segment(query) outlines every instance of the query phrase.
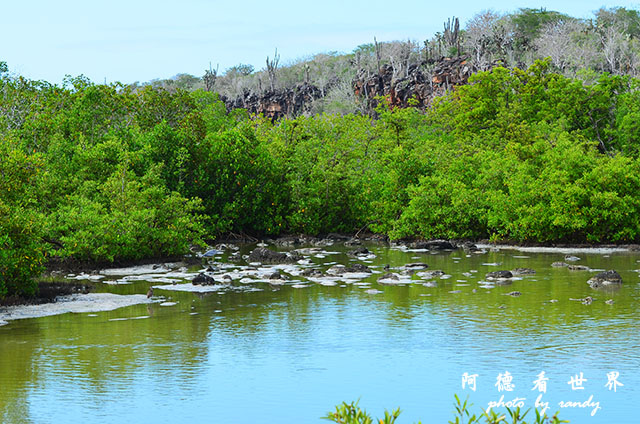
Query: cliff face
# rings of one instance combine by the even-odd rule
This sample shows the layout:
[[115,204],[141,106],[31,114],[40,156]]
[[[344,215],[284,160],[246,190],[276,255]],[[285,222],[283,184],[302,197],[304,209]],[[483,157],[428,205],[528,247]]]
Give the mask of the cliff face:
[[322,93],[320,89],[313,84],[303,83],[289,89],[272,91],[271,89],[260,95],[248,91],[234,100],[222,99],[225,103],[228,110],[239,108],[243,108],[253,114],[262,114],[270,119],[275,120],[285,117],[297,116],[309,112],[313,101],[322,97]]
[[[410,66],[403,77],[398,76],[391,65],[383,65],[377,75],[361,70],[351,84],[357,100],[366,102],[366,108],[372,115],[379,102],[375,97],[382,96],[394,107],[407,107],[410,99],[414,98],[417,102],[416,107],[425,108],[429,105],[433,98],[443,94],[448,90],[458,85],[466,84],[468,79],[475,70],[468,62],[466,57],[444,58],[440,60]],[[311,111],[313,101],[322,98],[323,92],[316,86],[307,82],[285,90],[267,91],[262,94],[247,92],[235,99],[223,99],[228,109],[244,108],[251,113],[261,114],[273,120],[285,117],[294,117]],[[424,70],[429,68],[433,70],[429,72]]]
[[[475,70],[467,61],[465,57],[444,58],[434,64],[433,71],[429,73],[423,71],[424,66],[412,65],[409,69],[406,76],[394,79],[394,69],[389,65],[382,66],[378,74],[372,75],[366,75],[362,73],[354,80],[352,85],[356,96],[369,102],[369,108],[373,111],[379,102],[374,98],[380,96],[385,97],[390,105],[397,107],[407,107],[409,99],[414,98],[417,102],[416,106],[422,108],[427,107],[433,98],[442,94],[454,86],[466,84],[468,79]],[[424,63],[420,65],[428,65]]]

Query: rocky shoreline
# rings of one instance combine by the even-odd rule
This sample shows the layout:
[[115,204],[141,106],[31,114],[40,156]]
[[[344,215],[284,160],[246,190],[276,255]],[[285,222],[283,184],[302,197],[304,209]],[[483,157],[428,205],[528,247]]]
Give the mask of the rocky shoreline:
[[[527,252],[539,252],[574,253],[600,251],[607,253],[615,251],[640,251],[640,245],[634,244],[617,245],[613,244],[557,243],[519,243],[504,241],[498,243],[487,240],[474,241],[468,240],[430,240],[408,239],[391,241],[386,235],[367,233],[354,236],[343,234],[331,233],[320,237],[305,235],[286,235],[276,238],[266,238],[262,240],[251,238],[220,238],[211,249],[201,252],[194,248],[191,254],[180,257],[152,258],[104,263],[54,259],[47,264],[47,271],[38,284],[38,295],[31,297],[12,296],[0,300],[0,306],[33,305],[56,302],[57,297],[75,294],[86,294],[92,292],[94,284],[90,282],[79,282],[63,279],[64,275],[72,273],[78,274],[97,275],[99,269],[121,267],[141,266],[169,262],[179,262],[189,265],[205,263],[209,252],[225,250],[228,245],[258,243],[259,247],[253,250],[251,258],[253,262],[276,263],[282,260],[286,262],[295,262],[299,257],[270,250],[265,246],[273,246],[277,249],[289,249],[304,246],[326,246],[337,243],[350,247],[358,248],[362,243],[373,243],[405,247],[409,249],[448,250],[461,249],[472,252],[480,250],[503,249],[512,249]],[[243,258],[230,255],[228,259],[232,262]]]

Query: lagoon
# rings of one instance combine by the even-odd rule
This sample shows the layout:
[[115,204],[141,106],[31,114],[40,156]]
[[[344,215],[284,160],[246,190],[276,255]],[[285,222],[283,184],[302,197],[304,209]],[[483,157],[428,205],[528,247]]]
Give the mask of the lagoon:
[[[305,246],[301,261],[286,265],[260,265],[228,261],[234,250],[227,250],[211,259],[216,286],[186,284],[204,267],[180,268],[180,263],[149,270],[102,272],[94,291],[128,296],[143,294],[154,285],[154,302],[95,312],[80,312],[11,321],[0,329],[0,421],[9,423],[198,422],[247,423],[261,422],[316,423],[340,402],[356,400],[375,417],[383,415],[384,409],[402,408],[398,422],[444,423],[453,418],[454,393],[470,399],[474,413],[499,400],[521,399],[526,408],[533,406],[540,393],[532,388],[541,371],[549,381],[541,399],[571,423],[636,423],[635,404],[640,397],[640,275],[640,253],[623,250],[518,250],[485,246],[481,252],[429,250],[365,243],[371,254],[354,258],[346,253],[355,248],[337,243],[323,247]],[[625,283],[615,291],[592,290],[585,282],[599,270],[617,269]],[[498,283],[484,279],[487,272],[529,267],[537,272]],[[348,265],[365,264],[374,273],[326,274],[336,264]],[[550,266],[570,253],[580,258],[576,263],[590,268],[589,272]],[[511,375],[512,391],[499,391],[496,385],[498,376]],[[475,391],[461,385],[462,374],[477,374]],[[428,269],[404,273],[408,263],[427,263]],[[618,372],[616,391],[608,389],[608,373]],[[590,397],[601,409],[562,406],[585,403]],[[386,285],[376,282],[389,271],[399,277]],[[574,389],[569,380],[583,373],[582,389]],[[317,267],[324,274],[304,277],[302,270]],[[240,246],[240,254],[246,256],[255,245]],[[275,270],[288,279],[270,279]],[[594,300],[588,305],[579,300],[589,296]]]

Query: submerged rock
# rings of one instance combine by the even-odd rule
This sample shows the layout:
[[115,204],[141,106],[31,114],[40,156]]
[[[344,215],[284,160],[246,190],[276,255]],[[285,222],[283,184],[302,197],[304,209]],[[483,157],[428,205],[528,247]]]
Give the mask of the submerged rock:
[[608,270],[597,274],[593,277],[588,280],[587,282],[593,289],[611,286],[618,286],[622,284],[622,279],[620,275],[614,270]]
[[483,251],[479,248],[473,243],[469,241],[465,241],[460,246],[464,251],[470,253]]
[[347,246],[358,246],[362,244],[362,242],[357,238],[352,238],[344,242],[344,245]]
[[197,285],[214,285],[216,282],[214,278],[204,273],[201,273],[195,277],[192,281],[192,284]]
[[258,247],[251,252],[248,259],[249,262],[257,262],[265,264],[275,264],[290,263],[295,262],[303,257],[297,252],[291,256],[281,252],[277,252],[263,247]]
[[450,242],[446,240],[438,239],[437,240],[421,241],[412,242],[408,246],[411,248],[417,249],[440,250],[452,250],[456,247]]
[[326,273],[330,275],[341,275],[345,273],[347,268],[343,265],[339,264],[335,265],[334,265],[328,269],[327,269]]
[[371,269],[365,265],[358,263],[356,263],[344,268],[344,271],[348,273],[372,273]]
[[446,275],[444,271],[440,270],[432,270],[430,271],[426,271],[418,272],[417,275],[422,278],[428,278],[441,277],[445,275]]
[[228,261],[231,262],[238,263],[243,261],[242,255],[238,252],[236,252],[228,257]]
[[378,279],[378,283],[383,284],[395,284],[400,281],[400,279],[398,275],[393,273],[387,273]]
[[568,267],[568,264],[564,262],[554,262],[550,265],[553,267]]
[[301,275],[307,277],[322,277],[323,275],[321,271],[317,269],[313,268],[307,268],[302,271]]
[[501,271],[495,271],[487,273],[485,277],[487,279],[494,279],[492,280],[499,279],[509,279],[513,277],[513,275],[511,271],[503,270]]
[[568,265],[568,269],[574,271],[588,271],[591,269],[587,266],[581,265]]
[[405,269],[410,270],[417,270],[426,269],[428,268],[428,264],[424,263],[409,263],[404,266]]
[[281,271],[276,271],[267,276],[269,280],[283,280],[288,279],[284,275],[279,272]]
[[350,256],[358,256],[367,255],[370,253],[368,249],[365,247],[359,247],[354,250],[347,253]]
[[513,275],[531,275],[536,274],[536,271],[530,268],[515,268],[515,269],[511,271]]

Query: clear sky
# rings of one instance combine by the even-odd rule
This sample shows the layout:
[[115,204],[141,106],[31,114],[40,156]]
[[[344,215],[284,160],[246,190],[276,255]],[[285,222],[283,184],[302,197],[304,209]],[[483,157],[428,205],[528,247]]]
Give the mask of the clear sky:
[[544,8],[586,18],[602,6],[640,9],[639,1],[574,0],[562,1],[520,1],[492,0],[484,2],[466,0],[448,1],[417,1],[371,0],[365,1],[329,0],[308,2],[288,0],[272,1],[148,0],[58,0],[0,0],[0,60],[8,62],[10,70],[30,78],[60,83],[66,73],[75,76],[83,74],[96,82],[142,82],[186,73],[201,76],[210,63],[219,64],[221,72],[238,63],[252,64],[256,69],[263,69],[267,55],[273,58],[274,48],[278,49],[282,64],[317,53],[334,51],[349,52],[361,44],[372,42],[374,36],[380,41],[406,39],[423,40],[442,30],[443,21],[452,16],[460,17],[461,26],[475,14],[487,9],[503,12],[513,11],[521,7]]

